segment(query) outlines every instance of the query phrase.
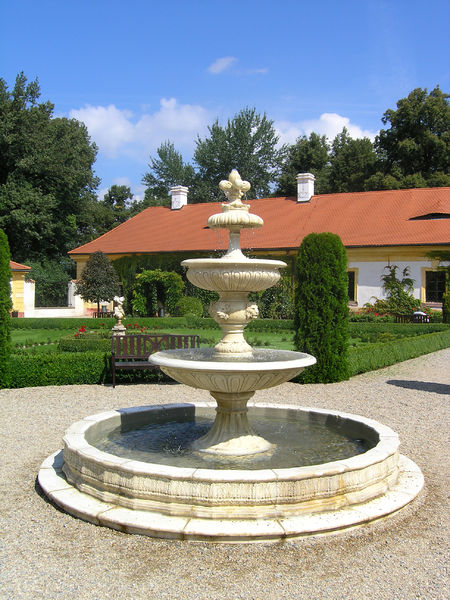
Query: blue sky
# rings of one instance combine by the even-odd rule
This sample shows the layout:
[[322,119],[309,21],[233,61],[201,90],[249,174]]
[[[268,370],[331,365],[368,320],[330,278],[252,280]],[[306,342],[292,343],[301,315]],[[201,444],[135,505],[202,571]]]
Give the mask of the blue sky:
[[431,90],[438,84],[444,92],[449,92],[450,0],[339,0],[277,0],[206,1],[98,0],[57,1],[49,0],[18,0],[4,3],[1,13],[3,25],[0,43],[0,76],[12,87],[17,73],[23,70],[29,79],[39,78],[42,99],[54,102],[56,115],[82,119],[100,150],[94,170],[101,179],[99,194],[115,183],[130,185],[135,194],[142,197],[141,179],[149,159],[161,142],[170,139],[187,160],[191,159],[197,135],[203,137],[216,117],[223,123],[245,106],[254,106],[274,121],[281,141],[293,143],[299,135],[316,131],[332,138],[346,125],[353,137],[374,136],[381,126],[382,114],[417,86]]

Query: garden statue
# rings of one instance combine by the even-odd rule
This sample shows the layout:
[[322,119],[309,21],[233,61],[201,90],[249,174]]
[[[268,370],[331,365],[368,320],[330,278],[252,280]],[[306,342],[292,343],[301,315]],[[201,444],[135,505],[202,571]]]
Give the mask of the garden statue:
[[118,335],[124,335],[126,328],[122,323],[122,319],[124,316],[124,312],[123,307],[124,297],[115,296],[113,300],[114,302],[114,316],[116,320],[116,324],[112,327],[113,334]]

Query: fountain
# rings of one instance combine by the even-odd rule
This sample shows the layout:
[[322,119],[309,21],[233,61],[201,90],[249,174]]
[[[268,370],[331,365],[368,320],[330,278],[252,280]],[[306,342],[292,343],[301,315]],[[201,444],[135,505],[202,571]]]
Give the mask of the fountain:
[[[70,427],[64,437],[64,449],[45,460],[39,473],[39,482],[45,493],[68,512],[94,523],[126,531],[167,538],[231,542],[277,540],[332,531],[364,523],[399,510],[416,496],[424,483],[419,467],[398,452],[399,442],[396,432],[370,419],[333,411],[253,403],[255,391],[274,387],[289,380],[316,361],[314,357],[298,352],[252,348],[243,337],[246,325],[258,316],[258,307],[247,298],[251,292],[264,290],[276,284],[285,265],[283,261],[246,258],[240,248],[241,229],[262,227],[263,219],[250,213],[241,196],[251,187],[234,171],[219,185],[229,200],[222,205],[222,212],[209,217],[208,227],[229,230],[229,249],[222,258],[184,260],[188,279],[198,287],[219,292],[219,299],[210,306],[210,313],[222,329],[222,338],[214,348],[160,351],[149,358],[174,380],[192,387],[209,391],[215,402],[150,406],[119,410],[88,417]],[[319,454],[303,461],[297,454],[297,442],[312,429],[310,445],[319,440]],[[127,449],[128,439],[143,450]],[[252,406],[252,420],[248,418],[248,403]],[[337,435],[336,450],[330,443]]]

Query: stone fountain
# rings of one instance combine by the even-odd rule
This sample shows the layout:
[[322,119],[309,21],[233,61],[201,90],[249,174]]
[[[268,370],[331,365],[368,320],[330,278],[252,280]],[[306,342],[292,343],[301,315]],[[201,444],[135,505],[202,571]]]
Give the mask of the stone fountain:
[[[423,477],[417,466],[398,452],[399,439],[394,431],[370,419],[332,411],[255,403],[251,400],[256,391],[273,387],[290,380],[304,369],[316,362],[314,357],[298,352],[251,348],[243,336],[246,325],[258,316],[258,307],[248,299],[249,293],[264,290],[276,284],[285,265],[283,261],[247,258],[241,251],[240,236],[242,229],[262,227],[263,220],[250,212],[242,197],[251,186],[233,170],[228,180],[219,183],[229,202],[222,204],[222,212],[209,217],[208,227],[229,230],[229,249],[222,258],[184,260],[188,279],[198,287],[219,292],[219,299],[210,306],[210,313],[222,329],[222,338],[214,348],[160,351],[149,359],[177,382],[208,391],[216,402],[162,405],[117,410],[88,417],[71,426],[64,436],[64,449],[45,460],[39,474],[40,485],[49,497],[68,512],[92,522],[129,532],[168,538],[230,542],[279,540],[306,535],[329,532],[358,525],[394,512],[412,500],[423,486]],[[180,437],[179,458],[161,452],[139,455],[122,452],[127,432],[151,427],[143,441],[158,437],[161,428],[169,437],[212,410],[214,405],[215,415],[201,435]],[[324,436],[320,445],[326,449],[333,435],[337,433],[353,443],[356,447],[316,456],[305,464],[290,448],[314,424],[314,436]],[[248,417],[248,403],[253,415],[259,415],[267,423],[277,423],[278,433],[254,431]],[[109,444],[114,435],[119,438],[118,446],[111,451]]]

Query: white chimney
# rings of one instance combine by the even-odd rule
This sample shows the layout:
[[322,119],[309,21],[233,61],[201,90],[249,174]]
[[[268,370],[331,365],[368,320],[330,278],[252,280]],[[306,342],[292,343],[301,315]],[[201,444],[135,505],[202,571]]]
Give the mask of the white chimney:
[[170,187],[169,194],[171,197],[171,209],[176,210],[180,209],[187,204],[188,187],[179,185],[171,188]]
[[314,194],[314,188],[315,176],[310,173],[301,173],[296,176],[297,182],[297,202],[308,202]]

